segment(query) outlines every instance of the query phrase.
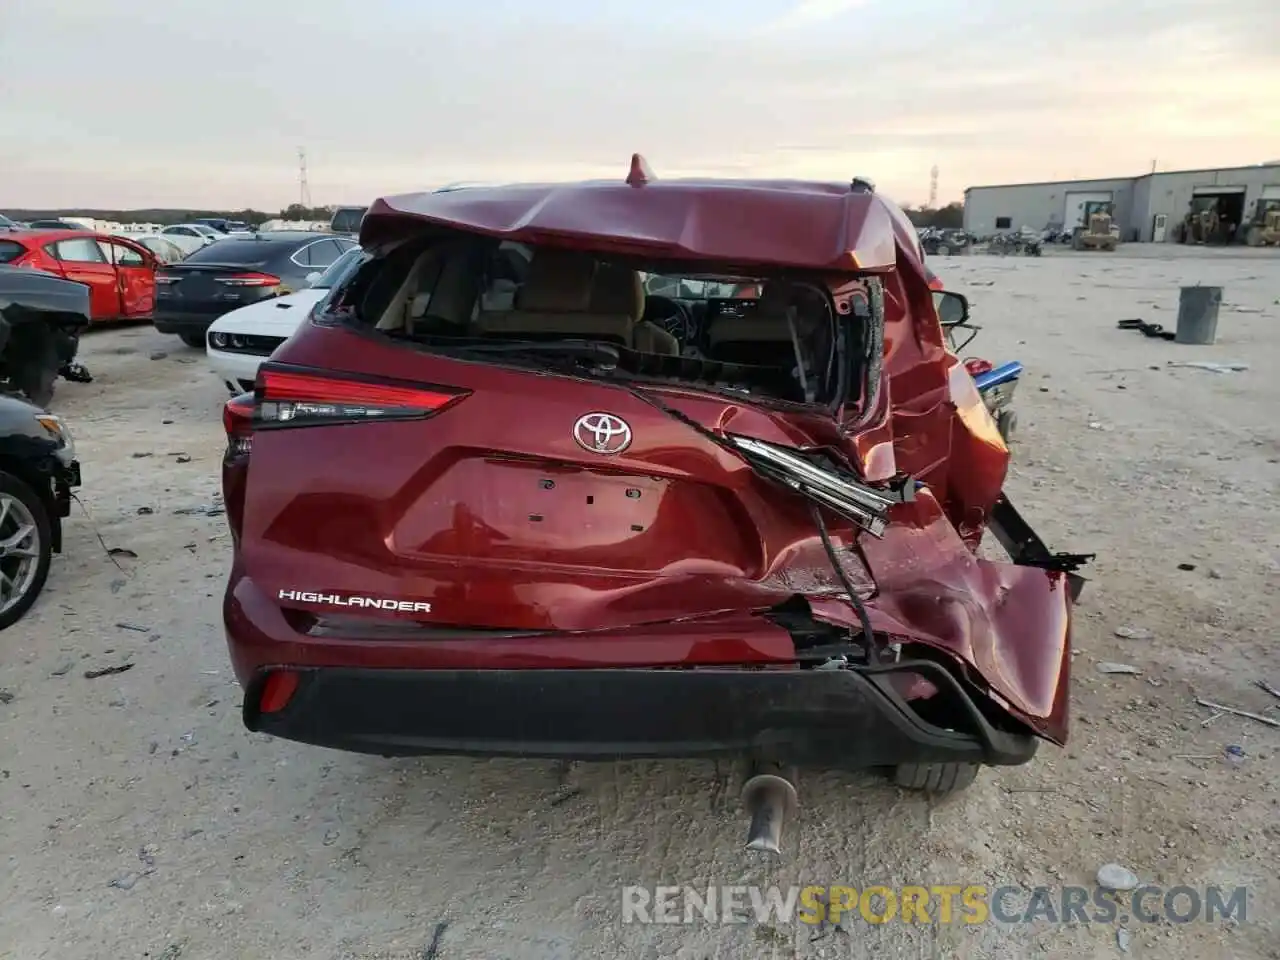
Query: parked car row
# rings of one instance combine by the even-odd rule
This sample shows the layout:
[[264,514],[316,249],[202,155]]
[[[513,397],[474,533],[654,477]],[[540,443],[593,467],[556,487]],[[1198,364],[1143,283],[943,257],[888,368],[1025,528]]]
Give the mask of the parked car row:
[[71,432],[60,417],[45,410],[58,372],[74,359],[79,334],[89,323],[90,295],[86,285],[39,271],[0,265],[0,631],[12,625],[28,611],[43,589],[53,554],[62,551],[61,520],[69,515],[72,490],[80,484],[80,469]]
[[0,264],[43,271],[84,284],[90,289],[90,322],[97,323],[118,320],[144,319],[150,316],[155,303],[155,271],[161,264],[161,259],[146,246],[131,239],[82,230],[25,230],[0,234]]
[[353,243],[320,275],[311,274],[311,284],[304,289],[272,299],[262,300],[239,308],[218,318],[207,330],[207,356],[215,373],[233,396],[253,390],[259,367],[298,327],[334,287],[351,275],[365,258],[361,248]]
[[144,246],[154,254],[161,263],[173,263],[184,259],[189,253],[172,238],[159,234],[137,234],[133,235],[126,235],[124,239],[129,239]]
[[157,292],[153,321],[159,332],[178,335],[189,346],[205,348],[205,335],[212,323],[223,315],[248,305],[304,290],[356,242],[348,238],[324,233],[279,231],[223,240],[197,251],[179,263],[166,265],[155,274]]
[[299,321],[335,282],[361,261],[361,250],[347,234],[358,228],[361,208],[352,224],[348,209],[342,231],[258,234],[233,221],[205,221],[169,226],[155,234],[120,236],[89,230],[69,221],[43,220],[20,224],[0,215],[0,631],[22,618],[44,590],[53,554],[62,552],[62,520],[69,515],[72,492],[82,482],[72,434],[62,418],[48,411],[58,375],[72,377],[81,333],[95,322],[152,318],[160,331],[176,333],[188,344],[204,347],[206,326],[229,310],[226,332],[212,334],[210,353],[236,394],[252,384],[258,363],[291,334]]

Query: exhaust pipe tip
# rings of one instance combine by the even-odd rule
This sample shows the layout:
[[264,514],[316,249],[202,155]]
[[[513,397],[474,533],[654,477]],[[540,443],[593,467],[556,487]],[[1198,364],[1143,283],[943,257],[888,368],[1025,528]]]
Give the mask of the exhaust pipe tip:
[[781,853],[780,842],[786,821],[792,817],[798,807],[798,796],[796,788],[790,780],[780,775],[769,773],[759,773],[749,778],[743,786],[742,798],[751,819],[746,845],[746,849],[758,852],[777,854]]

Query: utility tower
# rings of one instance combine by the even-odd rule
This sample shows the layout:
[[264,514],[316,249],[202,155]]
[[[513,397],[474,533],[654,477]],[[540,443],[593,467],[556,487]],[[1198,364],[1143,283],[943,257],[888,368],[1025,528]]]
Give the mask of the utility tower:
[[298,147],[299,173],[300,203],[304,208],[310,208],[311,204],[311,199],[308,182],[306,153],[304,148]]
[[929,209],[937,209],[937,196],[939,172],[939,167],[935,164],[932,168],[930,174],[930,185],[928,205]]

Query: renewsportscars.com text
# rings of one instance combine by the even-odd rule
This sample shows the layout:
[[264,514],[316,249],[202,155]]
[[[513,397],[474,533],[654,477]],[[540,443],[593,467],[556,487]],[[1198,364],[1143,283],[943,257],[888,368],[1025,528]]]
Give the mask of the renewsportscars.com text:
[[1124,895],[1100,887],[955,885],[887,887],[880,884],[861,888],[843,885],[794,887],[716,886],[697,888],[689,886],[630,886],[622,888],[622,923],[692,924],[701,923],[822,924],[858,919],[874,925],[894,922],[927,924],[1046,923],[1184,923],[1224,920],[1247,921],[1248,892],[1246,887],[1141,886]]

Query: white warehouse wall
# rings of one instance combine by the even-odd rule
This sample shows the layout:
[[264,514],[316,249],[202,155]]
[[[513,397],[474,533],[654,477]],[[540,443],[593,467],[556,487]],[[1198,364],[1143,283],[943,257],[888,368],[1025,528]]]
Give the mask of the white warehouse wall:
[[[1109,193],[1115,206],[1115,220],[1124,241],[1151,241],[1155,214],[1168,216],[1167,242],[1175,242],[1179,233],[1175,227],[1184,219],[1195,191],[1216,186],[1245,188],[1245,220],[1250,217],[1258,200],[1280,189],[1280,164],[1272,163],[1257,166],[1191,171],[1177,171],[1126,178],[971,187],[965,191],[964,228],[971,233],[981,236],[1028,227],[1039,229],[1070,224],[1079,200],[1100,198]],[[998,228],[995,221],[1003,216],[1011,219],[1008,228]]]
[[[1061,227],[1070,216],[1066,208],[1069,193],[1083,193],[1099,198],[1109,194],[1116,207],[1116,221],[1124,223],[1131,206],[1134,180],[1130,179],[1071,181],[969,188],[965,193],[964,212],[964,229],[979,236],[1018,230],[1025,226],[1038,230],[1051,226]],[[997,227],[996,222],[1001,217],[1011,218],[1007,228]]]

